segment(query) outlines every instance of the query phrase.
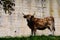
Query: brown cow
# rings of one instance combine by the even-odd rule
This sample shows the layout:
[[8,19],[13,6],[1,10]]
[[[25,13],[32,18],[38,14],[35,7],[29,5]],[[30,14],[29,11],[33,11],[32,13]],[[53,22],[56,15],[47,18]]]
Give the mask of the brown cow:
[[55,28],[54,25],[54,17],[50,16],[51,17],[46,17],[42,19],[43,18],[35,18],[34,15],[26,15],[22,14],[25,15],[23,17],[27,19],[27,24],[31,30],[31,34],[33,35],[37,34],[36,33],[37,28],[39,30],[43,30],[47,28],[52,32],[52,35],[54,35]]

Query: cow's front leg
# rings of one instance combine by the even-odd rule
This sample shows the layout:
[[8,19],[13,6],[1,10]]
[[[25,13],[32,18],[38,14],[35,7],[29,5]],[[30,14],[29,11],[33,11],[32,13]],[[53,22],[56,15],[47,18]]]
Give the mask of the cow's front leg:
[[36,34],[36,26],[34,29],[34,37]]
[[34,34],[33,29],[31,29],[31,36],[35,35]]
[[35,36],[36,34],[36,29],[32,30],[31,31],[31,36]]

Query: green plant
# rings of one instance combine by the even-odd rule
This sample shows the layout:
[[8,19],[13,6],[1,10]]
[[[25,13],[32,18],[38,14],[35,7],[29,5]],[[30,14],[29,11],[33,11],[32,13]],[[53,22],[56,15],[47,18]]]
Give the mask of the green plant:
[[12,11],[16,10],[12,7],[16,5],[15,4],[12,0],[0,0],[0,4],[3,6],[3,10],[4,10],[6,14],[8,12],[11,16],[12,12]]

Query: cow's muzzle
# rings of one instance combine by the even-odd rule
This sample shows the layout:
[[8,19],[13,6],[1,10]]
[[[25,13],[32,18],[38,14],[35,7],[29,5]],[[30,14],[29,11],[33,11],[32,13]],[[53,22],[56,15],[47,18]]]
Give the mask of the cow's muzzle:
[[22,16],[25,18],[26,18],[26,16]]

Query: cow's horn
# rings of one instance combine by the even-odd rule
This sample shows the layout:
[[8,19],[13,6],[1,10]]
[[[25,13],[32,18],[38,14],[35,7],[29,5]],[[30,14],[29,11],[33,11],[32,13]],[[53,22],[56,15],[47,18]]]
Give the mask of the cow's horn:
[[26,15],[24,13],[21,14]]
[[35,15],[35,11],[34,14],[32,15]]

